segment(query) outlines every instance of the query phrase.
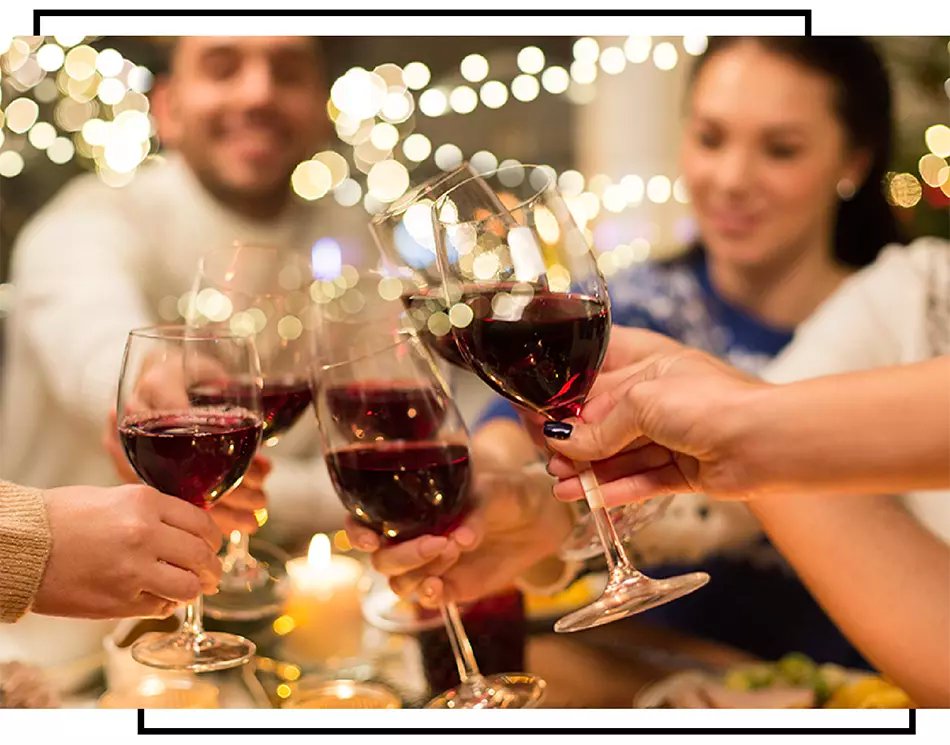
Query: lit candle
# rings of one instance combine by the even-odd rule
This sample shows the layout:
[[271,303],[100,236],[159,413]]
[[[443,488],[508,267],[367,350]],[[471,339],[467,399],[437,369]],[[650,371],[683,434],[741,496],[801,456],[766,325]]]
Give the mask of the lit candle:
[[360,598],[363,569],[360,563],[352,558],[332,554],[329,539],[325,534],[316,534],[311,540],[307,557],[293,558],[287,564],[290,592],[285,613],[293,619],[293,632],[288,636],[286,648],[289,657],[298,656],[303,659],[321,661],[356,657],[360,652],[363,628],[363,621]]

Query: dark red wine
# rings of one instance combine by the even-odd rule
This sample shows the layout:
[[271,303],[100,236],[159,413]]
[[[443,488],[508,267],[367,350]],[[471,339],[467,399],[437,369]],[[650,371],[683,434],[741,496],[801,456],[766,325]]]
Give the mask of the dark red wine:
[[228,492],[242,477],[248,468],[260,443],[262,428],[261,420],[248,413],[230,413],[192,411],[183,413],[157,413],[140,418],[126,417],[119,427],[120,438],[130,463],[144,482],[162,492],[185,500],[199,507],[209,508],[215,500]]
[[455,330],[462,352],[473,360],[472,369],[492,387],[507,397],[556,419],[576,416],[593,383],[606,352],[610,322],[609,310],[604,303],[583,295],[536,292],[524,306],[507,303],[506,313],[502,315],[492,310],[493,297],[501,291],[496,289],[466,300],[475,315],[467,327]]
[[[462,620],[482,674],[509,673],[525,669],[526,627],[523,596],[520,591],[514,589],[484,598],[460,608]],[[451,645],[444,626],[419,632],[418,638],[425,675],[431,694],[437,694],[460,685],[460,680]],[[439,615],[439,611],[432,611],[419,607],[420,618],[428,619]]]
[[369,381],[329,387],[325,395],[328,409],[332,420],[341,430],[351,433],[359,440],[424,440],[432,438],[443,424],[446,414],[447,402],[435,388],[391,381]]
[[427,322],[430,315],[435,312],[444,311],[444,306],[429,297],[421,290],[416,294],[403,296],[402,301],[407,310],[417,323],[419,334],[425,344],[433,351],[449,363],[467,370],[469,367],[457,346],[456,340],[451,330],[440,336],[433,333],[430,329]]
[[326,458],[331,479],[345,507],[356,517],[390,540],[403,541],[425,534],[440,535],[451,531],[461,522],[470,507],[468,498],[469,462],[468,449],[463,445],[428,442],[394,443],[386,441],[354,445],[331,453]]
[[[309,382],[292,379],[265,379],[261,396],[261,407],[263,411],[263,439],[265,443],[271,444],[294,425],[311,402],[312,397]],[[207,383],[190,389],[190,398],[196,406],[217,406],[229,404],[241,405],[243,398],[250,396],[250,383],[238,382]]]

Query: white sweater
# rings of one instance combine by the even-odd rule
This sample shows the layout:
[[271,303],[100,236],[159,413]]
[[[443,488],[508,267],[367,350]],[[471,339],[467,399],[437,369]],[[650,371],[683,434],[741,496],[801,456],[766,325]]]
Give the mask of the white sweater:
[[[114,406],[123,350],[130,328],[162,322],[158,305],[163,299],[190,291],[200,257],[210,249],[240,240],[307,248],[321,237],[334,237],[342,247],[343,261],[362,269],[375,251],[370,242],[363,209],[343,210],[330,200],[319,203],[294,202],[276,221],[252,222],[228,210],[209,196],[180,157],[171,156],[166,164],[144,167],[127,187],[113,190],[91,175],[75,178],[22,230],[13,256],[14,310],[8,321],[9,347],[4,371],[0,437],[3,441],[0,476],[17,483],[43,488],[72,484],[110,485],[116,483],[115,470],[99,443],[109,410]],[[340,526],[343,513],[322,463],[314,417],[306,416],[271,453],[275,467],[267,482],[272,521],[278,530],[293,528],[307,534]]]

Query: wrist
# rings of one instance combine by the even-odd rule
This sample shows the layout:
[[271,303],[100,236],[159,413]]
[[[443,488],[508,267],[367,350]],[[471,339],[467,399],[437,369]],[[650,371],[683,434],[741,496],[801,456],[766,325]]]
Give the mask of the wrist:
[[775,476],[775,465],[781,458],[775,446],[776,441],[781,441],[777,419],[774,413],[775,399],[780,386],[760,381],[749,381],[725,404],[716,425],[721,434],[715,459],[730,473],[734,491],[748,496],[752,496],[770,487]]

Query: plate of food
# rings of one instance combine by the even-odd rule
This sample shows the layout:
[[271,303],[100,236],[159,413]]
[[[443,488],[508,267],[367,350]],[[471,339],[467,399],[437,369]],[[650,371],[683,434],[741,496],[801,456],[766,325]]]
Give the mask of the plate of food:
[[726,709],[857,708],[913,708],[913,704],[905,692],[882,677],[867,671],[848,669],[832,664],[818,664],[801,653],[790,653],[776,662],[752,663],[733,666],[721,674],[693,671],[679,673],[643,688],[634,701],[634,708],[722,708]]

